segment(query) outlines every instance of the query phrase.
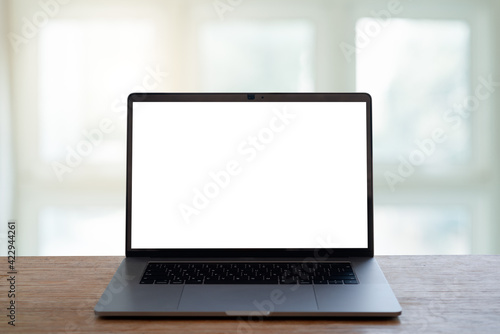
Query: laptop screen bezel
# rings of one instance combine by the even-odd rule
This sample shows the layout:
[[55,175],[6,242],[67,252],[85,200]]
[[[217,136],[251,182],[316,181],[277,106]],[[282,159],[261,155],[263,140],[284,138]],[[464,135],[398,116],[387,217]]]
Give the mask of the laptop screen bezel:
[[[126,257],[132,257],[179,258],[247,258],[251,259],[258,258],[308,258],[317,259],[353,257],[374,257],[373,210],[372,125],[372,107],[371,96],[366,93],[133,93],[128,96],[127,107],[127,143],[126,178]],[[367,238],[367,248],[290,249],[279,248],[253,249],[242,248],[236,249],[146,249],[132,248],[132,223],[131,219],[132,201],[132,172],[133,102],[237,102],[248,103],[271,102],[362,102],[366,103],[367,190]]]

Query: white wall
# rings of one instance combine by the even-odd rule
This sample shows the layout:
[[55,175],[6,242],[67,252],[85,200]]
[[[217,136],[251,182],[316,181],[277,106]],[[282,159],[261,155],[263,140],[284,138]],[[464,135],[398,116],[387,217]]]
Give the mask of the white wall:
[[[8,0],[0,0],[0,153],[0,244],[5,246],[7,222],[15,217],[14,213],[15,209],[13,200],[15,195],[15,178],[14,157],[12,147],[12,111],[10,103],[10,95],[11,91],[10,86],[11,73],[9,59],[9,50],[7,36],[9,17]],[[0,254],[6,254],[6,249],[1,249]]]

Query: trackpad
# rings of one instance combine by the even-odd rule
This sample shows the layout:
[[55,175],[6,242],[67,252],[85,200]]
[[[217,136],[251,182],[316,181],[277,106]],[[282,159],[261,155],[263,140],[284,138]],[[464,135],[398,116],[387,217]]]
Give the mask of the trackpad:
[[312,286],[304,285],[185,285],[179,306],[177,311],[194,312],[223,312],[229,315],[241,315],[245,312],[250,311],[257,311],[261,314],[266,315],[276,312],[304,311],[305,312],[317,310],[317,306],[314,291]]

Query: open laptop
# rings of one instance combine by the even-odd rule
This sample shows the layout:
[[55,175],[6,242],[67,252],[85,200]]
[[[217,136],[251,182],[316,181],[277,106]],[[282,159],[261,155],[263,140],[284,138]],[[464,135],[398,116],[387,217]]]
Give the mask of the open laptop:
[[95,307],[95,314],[102,316],[208,316],[253,317],[398,316],[401,308],[374,257],[371,98],[366,93],[137,93],[128,97],[126,220],[126,256]]

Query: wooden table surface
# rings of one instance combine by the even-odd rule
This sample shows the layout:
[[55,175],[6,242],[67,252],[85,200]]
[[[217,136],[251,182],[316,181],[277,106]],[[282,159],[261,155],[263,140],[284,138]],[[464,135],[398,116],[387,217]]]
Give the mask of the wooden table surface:
[[271,319],[250,321],[245,319],[104,319],[94,316],[93,309],[123,257],[22,257],[16,259],[16,327],[7,324],[9,301],[8,294],[9,286],[7,257],[0,257],[0,285],[1,333],[81,333],[96,332],[109,333],[113,332],[140,333],[228,333],[241,334],[266,333],[467,333],[500,333],[500,256],[487,256],[466,255],[462,256],[381,256],[377,259],[403,308],[403,314],[397,319]]

